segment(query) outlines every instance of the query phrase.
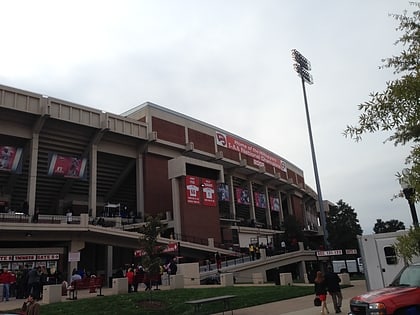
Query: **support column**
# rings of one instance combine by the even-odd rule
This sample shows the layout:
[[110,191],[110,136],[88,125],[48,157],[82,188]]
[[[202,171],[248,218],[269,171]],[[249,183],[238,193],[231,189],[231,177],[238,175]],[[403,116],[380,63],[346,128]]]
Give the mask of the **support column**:
[[[67,254],[78,252],[85,247],[85,242],[83,241],[72,241],[70,242],[69,253]],[[68,274],[67,281],[70,283],[71,274],[74,268],[75,269],[76,268],[77,270],[78,262],[79,261],[69,261],[68,264]]]
[[141,150],[137,153],[136,164],[136,199],[137,207],[136,211],[137,215],[141,217],[143,221],[145,220],[145,216],[144,195],[144,178],[143,159],[143,155]]
[[175,238],[177,239],[178,235],[180,238],[181,234],[181,218],[180,211],[181,213],[180,204],[180,196],[179,185],[179,181],[176,177],[171,179],[172,189],[173,209],[174,230]]
[[89,191],[88,204],[89,210],[89,215],[95,218],[97,215],[97,146],[96,144],[92,144],[90,148],[90,168]]
[[105,277],[105,281],[109,279],[113,276],[113,247],[109,245],[107,246],[106,247],[106,264]]
[[282,195],[281,191],[278,191],[278,196],[280,203],[280,223],[283,222],[284,222],[284,212],[282,199]]
[[33,216],[35,209],[36,192],[37,172],[38,159],[39,143],[39,133],[33,132],[32,139],[30,143],[30,154],[29,169],[27,189],[27,198],[29,206],[29,216]]
[[235,194],[233,182],[233,177],[232,175],[228,175],[228,183],[230,198],[229,202],[230,204],[230,212],[232,216],[233,219],[236,219],[236,213],[235,198]]
[[264,190],[266,202],[266,220],[267,228],[268,226],[271,230],[273,228],[272,225],[271,211],[270,208],[271,207],[270,202],[268,190],[268,187],[266,186],[264,186]]
[[252,221],[253,219],[255,223],[256,221],[255,206],[253,190],[252,183],[251,181],[248,181],[248,189],[250,196],[250,217]]

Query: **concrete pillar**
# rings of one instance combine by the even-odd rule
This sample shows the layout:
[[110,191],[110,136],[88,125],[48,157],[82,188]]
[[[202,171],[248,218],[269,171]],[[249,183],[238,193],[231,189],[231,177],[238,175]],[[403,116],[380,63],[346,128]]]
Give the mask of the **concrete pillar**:
[[234,282],[233,273],[221,273],[220,276],[220,285],[225,287],[229,286],[233,286],[234,284]]
[[144,149],[143,148],[139,148],[136,160],[136,181],[137,203],[137,207],[136,211],[139,216],[144,220],[146,219],[145,216],[144,194],[144,180],[143,159],[143,153]]
[[181,227],[180,200],[179,181],[176,177],[171,179],[172,188],[173,208],[174,227],[175,239],[179,236],[181,235]]
[[30,143],[30,151],[29,170],[27,188],[27,198],[29,206],[29,216],[33,216],[35,209],[36,190],[37,174],[38,157],[39,145],[39,133],[33,133],[31,142]]
[[89,215],[85,213],[81,213],[80,216],[80,223],[81,227],[88,227],[89,223]]
[[53,285],[44,285],[43,287],[43,291],[42,302],[46,304],[61,302],[62,292],[62,285],[60,284],[57,284]]
[[178,275],[170,275],[170,288],[173,289],[184,288],[184,275],[180,274],[176,274]]
[[280,285],[285,286],[289,286],[293,284],[292,274],[290,273],[280,273],[279,278],[280,276]]
[[114,295],[123,294],[128,293],[128,279],[126,278],[114,278],[112,281],[112,291]]
[[[113,247],[111,246],[107,246],[106,259],[106,275],[105,273],[106,278],[105,280],[112,278],[113,274]],[[112,282],[111,283],[112,285]],[[109,286],[109,283],[108,284]]]
[[252,273],[252,276],[253,284],[262,284],[264,283],[263,274],[261,273]]
[[[71,241],[69,250],[69,254],[78,252],[85,247],[85,242],[83,241],[77,241],[73,240],[75,241]],[[71,274],[73,270],[73,269],[77,269],[78,263],[78,261],[69,261],[68,266],[68,277],[67,281],[70,283]]]
[[90,148],[90,154],[89,169],[90,173],[89,182],[89,191],[88,202],[89,212],[92,217],[96,217],[97,215],[97,203],[96,205],[97,199],[97,145],[93,144],[92,144]]

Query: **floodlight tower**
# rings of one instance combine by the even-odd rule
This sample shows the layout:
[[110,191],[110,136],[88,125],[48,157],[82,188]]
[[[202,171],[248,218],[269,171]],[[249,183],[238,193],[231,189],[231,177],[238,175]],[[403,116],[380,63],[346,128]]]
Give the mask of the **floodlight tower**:
[[313,84],[313,80],[312,76],[309,72],[311,69],[311,65],[309,61],[301,54],[294,48],[292,51],[292,57],[295,62],[294,67],[295,70],[301,78],[304,99],[306,114],[307,123],[310,143],[311,149],[312,159],[316,184],[321,223],[323,231],[323,235],[324,245],[327,250],[329,247],[328,236],[328,232],[326,226],[326,217],[324,209],[324,205],[321,190],[315,152],[312,133],[307,99],[305,85],[305,81],[309,84]]

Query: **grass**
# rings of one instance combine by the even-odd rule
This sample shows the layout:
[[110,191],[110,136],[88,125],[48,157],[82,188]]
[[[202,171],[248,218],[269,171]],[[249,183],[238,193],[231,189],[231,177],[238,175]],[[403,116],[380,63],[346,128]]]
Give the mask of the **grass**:
[[[231,307],[235,309],[258,305],[276,301],[284,300],[301,296],[314,294],[314,290],[313,286],[234,286],[236,287],[200,288],[190,288],[145,292],[140,292],[127,294],[88,298],[73,301],[50,304],[41,306],[41,315],[69,315],[80,314],[87,315],[92,314],[105,315],[109,315],[113,314],[118,315],[122,314],[126,315],[137,314],[151,315],[166,314],[189,315],[194,314],[194,307],[185,303],[186,301],[222,295],[237,295],[230,303]],[[223,302],[216,302],[202,305],[200,309],[202,314],[211,314],[223,311]]]

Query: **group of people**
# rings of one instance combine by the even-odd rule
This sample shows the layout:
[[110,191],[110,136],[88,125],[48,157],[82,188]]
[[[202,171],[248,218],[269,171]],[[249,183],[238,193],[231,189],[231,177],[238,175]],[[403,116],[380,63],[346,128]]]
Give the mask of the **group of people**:
[[326,301],[328,292],[331,295],[335,311],[335,313],[341,313],[342,297],[341,289],[340,284],[341,280],[337,274],[333,272],[332,267],[328,266],[325,274],[321,271],[317,271],[316,276],[314,280],[315,288],[315,294],[321,301],[322,315],[329,312]]
[[152,273],[141,265],[135,265],[133,264],[125,268],[119,268],[114,275],[115,278],[121,278],[126,277],[128,281],[128,291],[129,293],[138,291],[139,285],[144,284],[146,291],[151,290],[151,287],[155,285],[157,290],[159,285],[162,285],[162,276],[166,273],[168,276],[168,281],[170,275],[177,275],[177,268],[176,257],[168,259],[165,264],[159,265],[159,273]]
[[3,284],[2,301],[7,302],[12,295],[18,299],[25,299],[32,295],[34,299],[38,300],[41,299],[43,285],[47,284],[58,283],[59,274],[54,268],[48,269],[44,266],[38,266],[31,269],[28,265],[20,266],[16,271],[11,271],[7,268],[0,269],[0,283]]

